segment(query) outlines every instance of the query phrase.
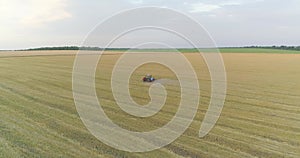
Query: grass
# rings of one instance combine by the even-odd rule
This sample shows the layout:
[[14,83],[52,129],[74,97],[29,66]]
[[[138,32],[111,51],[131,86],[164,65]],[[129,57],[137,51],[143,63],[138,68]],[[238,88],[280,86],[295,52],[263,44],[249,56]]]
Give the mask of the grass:
[[[294,50],[285,50],[266,48],[218,48],[220,53],[258,53],[277,54],[300,54],[300,51]],[[130,50],[136,52],[174,52],[174,50],[172,49],[138,49],[136,50]],[[194,53],[199,51],[197,49],[179,48],[176,50],[185,53]],[[200,48],[199,50],[202,52],[215,52],[216,49]]]
[[[58,56],[75,55],[73,54],[77,52],[77,50],[47,50],[49,51],[42,50],[38,50],[30,51],[26,50],[22,51],[1,51],[0,49],[0,57],[4,55],[7,56],[44,56],[46,55],[51,56],[55,55]],[[267,48],[237,48],[239,47],[233,48],[224,48],[220,47],[222,48],[218,48],[219,52],[222,53],[249,53],[254,54],[252,53],[258,54],[256,53],[263,54],[300,54],[300,51],[294,50],[286,50]],[[123,48],[125,49],[119,49],[107,50],[110,52],[116,52],[118,53],[126,51],[133,52],[143,52],[143,53],[147,52],[151,53],[160,52],[172,52],[177,51],[183,53],[196,53],[200,52],[196,49],[183,48],[173,49],[127,49]],[[216,52],[216,49],[202,48],[198,49],[203,53],[212,52]],[[86,51],[89,52],[95,52],[95,50],[89,50],[91,51]],[[102,50],[96,50],[99,52]],[[49,55],[49,52],[53,52],[51,53]],[[63,52],[65,53],[60,53]]]
[[[300,54],[300,51],[292,50],[282,50],[278,49],[264,48],[218,48],[220,53],[255,53],[272,54]],[[188,53],[199,52],[196,49],[179,49],[179,51]],[[210,52],[215,50],[213,49],[200,49],[200,51],[205,52]]]
[[220,52],[223,53],[260,53],[277,54],[300,54],[300,51],[292,50],[285,50],[275,49],[259,48],[219,48]]
[[[228,93],[222,114],[215,128],[205,138],[198,138],[198,131],[202,120],[205,114],[210,98],[210,80],[207,68],[202,58],[198,54],[190,53],[185,54],[197,71],[201,90],[201,98],[197,115],[191,125],[185,133],[173,143],[161,149],[145,153],[130,153],[116,150],[104,144],[91,135],[81,121],[76,111],[72,95],[72,72],[74,56],[68,52],[69,56],[39,56],[0,58],[0,157],[273,157],[300,157],[300,108],[299,104],[300,98],[300,55],[294,54],[267,54],[259,52],[255,53],[237,53],[230,49],[226,49],[227,53],[223,54],[228,76]],[[110,87],[111,68],[120,56],[119,54],[104,56],[99,64],[96,77],[97,92],[106,114],[121,127],[138,131],[149,131],[160,127],[169,121],[177,110],[179,99],[175,97],[180,94],[178,85],[166,86],[169,96],[163,109],[155,116],[144,119],[131,116],[122,111],[114,102]],[[148,90],[149,86],[141,83],[140,79],[146,72],[154,75],[158,78],[164,78],[177,79],[169,69],[157,64],[146,64],[135,71],[130,80],[130,92],[134,100],[141,104],[145,104],[149,101]]]
[[[279,49],[281,47],[271,48],[273,47],[268,47],[262,48],[264,47],[259,48],[235,47],[219,47],[220,52],[225,53],[263,53],[284,54],[299,54],[300,52],[299,50],[295,50]],[[76,51],[80,49],[85,50],[97,51],[101,51],[102,49],[103,48],[93,47],[82,47],[82,48],[75,46],[67,46],[63,47],[46,47],[36,48],[24,50],[19,50],[22,51],[57,51],[61,50],[64,51],[70,50],[72,51]],[[164,48],[150,49],[140,49],[120,48],[107,48],[106,51],[118,51],[118,52],[122,51],[122,52],[130,50],[130,51],[147,52],[172,52],[175,50],[173,49]],[[178,48],[177,50],[181,52],[190,52],[188,53],[194,52],[198,52],[198,50],[197,49],[183,48]],[[215,50],[213,49],[209,49],[201,48],[199,49],[203,52],[210,52]],[[287,48],[287,47],[288,46],[284,47]]]

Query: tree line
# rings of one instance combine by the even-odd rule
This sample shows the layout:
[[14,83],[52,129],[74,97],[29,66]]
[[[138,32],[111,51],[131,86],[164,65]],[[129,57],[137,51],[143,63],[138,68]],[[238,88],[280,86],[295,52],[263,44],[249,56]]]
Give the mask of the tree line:
[[45,47],[35,48],[25,49],[22,51],[34,51],[49,50],[128,50],[128,48],[106,48],[106,49],[98,47],[86,47],[70,46],[64,46],[60,47]]
[[[107,48],[93,47],[87,47],[69,46],[64,46],[60,47],[45,47],[35,48],[25,49],[22,51],[31,51],[48,50],[95,50],[93,51],[102,50],[117,50],[122,51],[131,49],[129,48]],[[290,50],[293,50],[300,51],[300,46],[287,46],[281,45],[283,46],[254,46],[236,47],[225,47],[228,48],[254,48],[271,49]]]
[[300,46],[287,46],[284,45],[280,46],[248,46],[243,48],[258,48],[269,49],[273,49],[288,50],[293,50],[300,51]]

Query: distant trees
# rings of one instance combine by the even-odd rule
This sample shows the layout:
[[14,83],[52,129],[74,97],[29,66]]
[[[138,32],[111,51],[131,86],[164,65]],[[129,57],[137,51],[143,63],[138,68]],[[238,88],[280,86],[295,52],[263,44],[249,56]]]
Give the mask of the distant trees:
[[[104,49],[105,48],[95,47],[87,47],[69,46],[64,46],[60,47],[45,47],[37,48],[25,49],[30,51],[47,50],[96,50],[94,51],[100,50],[104,50]],[[289,50],[293,50],[300,51],[300,46],[287,46],[284,45],[280,46],[255,46],[237,47],[225,47],[228,48],[255,48],[272,49]],[[124,51],[129,50],[129,48],[106,48],[105,50],[109,50]],[[167,49],[151,49],[149,50],[157,51],[167,51]],[[193,50],[194,49],[184,48],[179,49],[181,50],[185,50],[185,51],[189,50]],[[138,49],[136,50],[143,51],[143,49],[142,49]],[[146,49],[144,50],[148,50],[149,49]]]
[[[60,47],[44,47],[36,48],[26,49],[23,51],[34,51],[49,50],[103,50],[105,49],[104,48],[96,47],[86,47],[70,46],[64,46]],[[124,50],[128,50],[130,48],[107,48],[104,50]]]
[[288,50],[293,50],[300,51],[300,46],[287,46],[284,45],[280,46],[248,46],[244,48],[258,48],[269,49],[273,49]]
[[61,47],[45,47],[37,48],[25,49],[31,51],[37,50],[35,51],[42,50],[79,50],[79,47],[75,46],[65,46]]

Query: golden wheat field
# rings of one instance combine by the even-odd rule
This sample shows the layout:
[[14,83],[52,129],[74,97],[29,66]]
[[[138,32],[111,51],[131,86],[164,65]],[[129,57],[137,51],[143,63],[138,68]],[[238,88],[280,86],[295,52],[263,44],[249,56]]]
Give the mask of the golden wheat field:
[[[160,149],[145,153],[131,153],[117,150],[110,147],[95,138],[86,128],[82,122],[75,108],[72,91],[72,72],[76,51],[34,51],[30,52],[0,52],[0,157],[268,157],[272,158],[281,157],[300,157],[300,54],[244,53],[222,53],[227,74],[228,85],[225,104],[221,115],[216,125],[208,135],[199,139],[198,134],[200,126],[209,104],[211,84],[209,73],[206,64],[200,55],[196,53],[183,53],[191,63],[198,75],[201,92],[198,112],[191,125],[183,135],[170,144]],[[159,113],[149,118],[138,118],[127,114],[118,107],[112,95],[110,83],[112,68],[122,52],[105,52],[98,64],[96,76],[96,89],[99,100],[102,104],[106,114],[117,124],[121,127],[135,131],[149,131],[160,127],[170,121],[178,108],[180,88],[176,83],[167,85],[168,97],[165,105]],[[144,65],[135,70],[130,79],[129,91],[133,99],[141,105],[147,104],[149,100],[148,90],[150,85],[141,82],[141,78],[147,73],[153,74],[158,79],[176,80],[176,77],[172,71],[161,65],[152,63]]]

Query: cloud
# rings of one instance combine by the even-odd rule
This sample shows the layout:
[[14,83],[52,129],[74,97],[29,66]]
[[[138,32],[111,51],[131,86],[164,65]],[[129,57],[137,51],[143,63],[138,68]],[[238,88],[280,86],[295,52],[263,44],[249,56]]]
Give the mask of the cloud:
[[209,4],[200,3],[196,3],[191,5],[191,10],[188,12],[195,13],[204,12],[208,12],[221,8],[219,5]]
[[28,14],[21,19],[21,23],[23,23],[27,25],[37,25],[37,26],[56,21],[61,20],[72,17],[72,15],[67,11],[66,10],[66,0],[46,0],[42,1],[38,0],[30,0],[30,2],[29,6],[30,10],[29,14]]
[[144,1],[142,0],[130,0],[129,2],[132,4],[136,5],[140,5],[144,3]]
[[69,13],[66,9],[67,5],[66,4],[66,0],[42,0],[44,1],[38,0],[1,0],[0,17],[1,20],[10,21],[15,20],[13,21],[17,21],[19,25],[29,26],[36,27],[49,23],[56,21],[61,20],[72,17],[71,13]]
[[[188,11],[191,13],[196,13],[207,12],[211,12],[215,10],[220,9],[227,6],[237,6],[242,5],[247,2],[239,0],[227,0],[225,1],[219,1],[219,2],[214,4],[212,3],[201,3],[203,2],[195,3],[184,3],[184,4],[189,6],[190,10]],[[253,0],[256,1],[263,1],[261,0]]]
[[236,6],[244,4],[240,1],[226,1],[219,4],[222,6]]

